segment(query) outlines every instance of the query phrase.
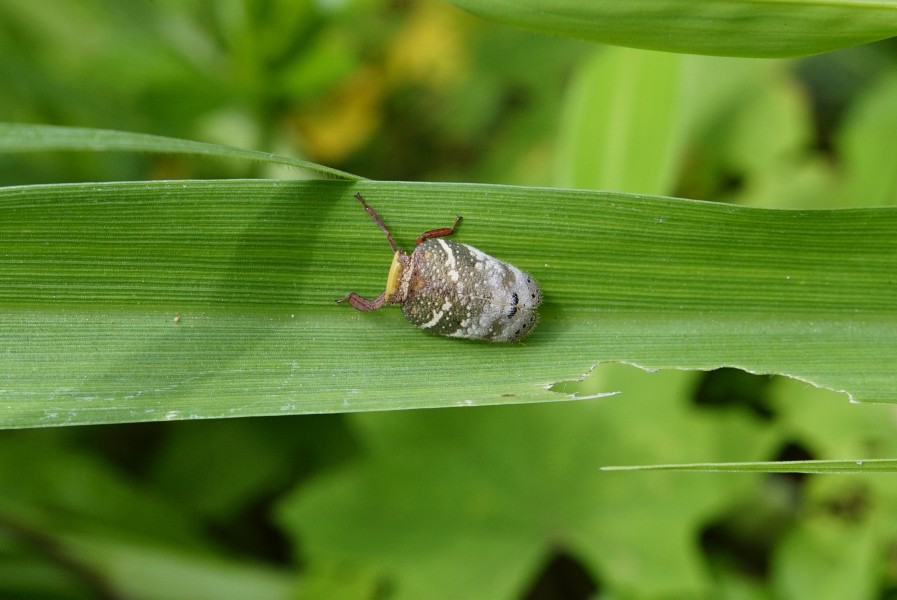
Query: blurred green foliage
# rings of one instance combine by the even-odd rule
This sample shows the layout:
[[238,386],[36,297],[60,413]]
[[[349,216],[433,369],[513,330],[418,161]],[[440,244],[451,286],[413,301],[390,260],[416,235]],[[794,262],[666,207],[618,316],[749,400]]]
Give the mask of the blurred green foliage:
[[[891,476],[785,476],[598,472],[599,465],[788,458],[872,458],[897,456],[895,407],[849,405],[844,397],[800,383],[731,371],[646,373],[633,367],[601,365],[585,383],[558,384],[563,391],[622,390],[618,396],[556,405],[169,423],[0,432],[0,597],[89,598],[887,598],[897,595],[897,484]],[[776,207],[897,205],[897,47],[889,41],[791,63],[653,55],[540,36],[484,22],[433,2],[173,1],[119,3],[7,0],[0,7],[0,111],[7,120],[141,131],[293,154],[377,179],[459,180],[622,189]],[[195,158],[61,154],[0,156],[0,184],[117,179],[283,175],[255,165],[214,163]]]

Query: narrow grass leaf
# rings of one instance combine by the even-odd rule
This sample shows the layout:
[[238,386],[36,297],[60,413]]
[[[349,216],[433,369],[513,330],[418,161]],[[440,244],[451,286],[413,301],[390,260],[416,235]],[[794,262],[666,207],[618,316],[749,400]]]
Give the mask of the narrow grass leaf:
[[520,0],[516,2],[501,0],[451,0],[453,4],[486,18],[546,33],[629,47],[694,54],[755,57],[779,57],[809,55],[897,36],[897,0],[835,0],[823,2],[812,0],[641,0],[556,0],[549,3],[538,0]]
[[30,124],[0,123],[0,152],[30,152],[55,150],[144,152],[214,156],[218,158],[236,158],[295,167],[334,179],[359,180],[363,178],[342,171],[300,159],[259,151],[242,149],[215,144],[146,134],[108,130]]
[[885,473],[897,473],[897,459],[872,459],[870,460],[814,460],[792,461],[756,462],[722,463],[705,463],[654,465],[630,466],[613,466],[601,467],[602,471],[680,471],[703,472],[728,472],[745,473],[752,472],[775,473],[838,474]]

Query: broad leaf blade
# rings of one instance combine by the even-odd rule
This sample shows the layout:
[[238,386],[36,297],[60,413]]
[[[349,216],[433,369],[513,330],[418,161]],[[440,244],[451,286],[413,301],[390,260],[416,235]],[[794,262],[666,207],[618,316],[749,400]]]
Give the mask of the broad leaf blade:
[[694,54],[759,57],[777,57],[809,55],[897,36],[897,1],[845,0],[818,2],[811,0],[672,0],[661,2],[654,0],[556,0],[548,3],[537,0],[505,1],[501,0],[451,0],[453,4],[487,18],[547,33],[630,47]]
[[[576,378],[598,362],[620,360],[648,367],[706,369],[728,364],[757,372],[782,373],[853,394],[859,400],[897,401],[893,367],[897,362],[897,304],[895,296],[897,213],[894,209],[823,211],[776,211],[626,194],[458,184],[295,182],[259,180],[121,183],[36,186],[0,189],[0,345],[3,349],[0,421],[6,427],[512,403],[566,398],[546,389],[554,382]],[[527,270],[541,283],[545,296],[541,324],[523,344],[500,345],[436,337],[411,327],[395,306],[365,315],[333,301],[350,290],[372,297],[382,291],[391,253],[382,235],[351,195],[361,191],[391,227],[399,244],[407,248],[422,230],[449,224],[456,213],[466,217],[456,237]]]

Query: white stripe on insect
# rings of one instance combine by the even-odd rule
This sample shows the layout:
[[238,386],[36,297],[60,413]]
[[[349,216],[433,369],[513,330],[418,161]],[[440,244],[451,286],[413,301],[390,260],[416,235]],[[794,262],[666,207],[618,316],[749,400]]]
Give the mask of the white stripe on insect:
[[444,311],[437,311],[432,319],[426,323],[419,326],[422,328],[430,328],[438,324],[444,315]]
[[445,241],[441,239],[435,240],[441,245],[443,249],[446,254],[446,266],[451,269],[455,269],[456,263],[453,252],[449,246]]

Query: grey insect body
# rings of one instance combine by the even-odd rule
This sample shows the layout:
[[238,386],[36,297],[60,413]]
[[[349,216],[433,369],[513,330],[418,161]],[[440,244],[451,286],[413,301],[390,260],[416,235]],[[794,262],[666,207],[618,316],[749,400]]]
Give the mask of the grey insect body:
[[409,322],[423,329],[446,336],[502,342],[513,342],[521,339],[531,331],[538,321],[536,310],[542,299],[540,288],[528,274],[471,246],[441,238],[454,232],[460,216],[452,227],[425,232],[418,238],[416,248],[410,255],[397,249],[388,230],[382,220],[359,195],[355,195],[384,232],[395,253],[384,292],[374,300],[368,300],[352,292],[337,302],[348,300],[354,308],[366,312],[378,309],[385,304],[396,303],[401,305],[403,313]]

